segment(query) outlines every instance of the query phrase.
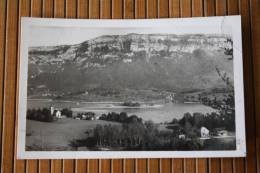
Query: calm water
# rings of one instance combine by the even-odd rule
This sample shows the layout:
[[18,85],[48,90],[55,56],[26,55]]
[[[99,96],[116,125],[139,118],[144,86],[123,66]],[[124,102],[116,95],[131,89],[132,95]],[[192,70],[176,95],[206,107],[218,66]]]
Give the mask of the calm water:
[[38,99],[34,99],[32,100],[28,100],[27,108],[40,108],[53,106],[57,108],[66,108],[64,107],[70,108],[75,112],[89,112],[87,111],[95,112],[98,116],[104,113],[113,112],[126,112],[130,115],[134,114],[146,120],[151,120],[158,123],[161,122],[168,122],[175,118],[179,119],[183,117],[184,113],[188,112],[193,113],[195,112],[208,113],[216,111],[212,108],[201,104],[186,104],[164,103],[158,103],[154,104],[148,103],[141,103],[141,107],[131,107],[121,106],[119,102],[87,102],[65,101],[57,101]]

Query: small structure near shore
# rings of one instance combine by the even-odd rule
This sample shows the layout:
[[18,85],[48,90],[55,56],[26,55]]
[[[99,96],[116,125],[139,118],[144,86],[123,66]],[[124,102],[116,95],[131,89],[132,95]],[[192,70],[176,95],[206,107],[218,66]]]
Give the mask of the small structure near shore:
[[228,131],[226,130],[221,130],[217,132],[218,137],[219,136],[223,136],[222,137],[228,136]]

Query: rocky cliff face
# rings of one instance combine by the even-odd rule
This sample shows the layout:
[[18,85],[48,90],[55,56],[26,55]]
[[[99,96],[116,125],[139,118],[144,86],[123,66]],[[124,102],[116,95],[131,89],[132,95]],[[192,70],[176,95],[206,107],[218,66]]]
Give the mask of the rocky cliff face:
[[221,35],[174,35],[152,34],[128,34],[126,35],[113,35],[103,36],[74,45],[69,45],[46,47],[31,47],[29,50],[29,86],[33,92],[38,86],[44,86],[50,92],[62,91],[63,93],[96,88],[111,88],[115,89],[132,88],[136,89],[151,88],[166,90],[183,91],[187,90],[213,88],[223,86],[216,72],[216,67],[233,79],[233,67],[232,42],[229,37]]

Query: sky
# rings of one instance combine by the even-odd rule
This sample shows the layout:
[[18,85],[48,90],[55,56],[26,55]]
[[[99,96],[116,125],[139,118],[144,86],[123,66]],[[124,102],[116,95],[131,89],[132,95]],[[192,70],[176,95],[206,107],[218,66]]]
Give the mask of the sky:
[[34,46],[45,46],[64,45],[68,45],[77,44],[93,38],[98,37],[102,35],[122,35],[131,33],[148,34],[187,34],[185,33],[192,34],[221,34],[223,30],[220,25],[216,26],[209,26],[205,24],[202,28],[201,22],[199,25],[193,25],[190,27],[182,27],[177,25],[173,27],[144,27],[146,26],[138,27],[106,27],[108,26],[102,27],[91,27],[67,26],[63,27],[57,26],[52,26],[34,25],[30,26],[29,35],[29,47]]

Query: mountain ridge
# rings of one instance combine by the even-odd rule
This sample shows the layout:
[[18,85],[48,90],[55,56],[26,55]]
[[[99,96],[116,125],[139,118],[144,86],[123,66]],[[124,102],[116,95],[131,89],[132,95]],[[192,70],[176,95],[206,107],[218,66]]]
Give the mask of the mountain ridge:
[[[161,90],[170,90],[178,92],[182,92],[186,90],[220,88],[225,86],[216,72],[216,68],[225,73],[233,80],[233,55],[226,51],[232,49],[232,41],[230,37],[225,35],[216,35],[190,34],[186,35],[164,34],[136,34],[132,33],[125,35],[106,35],[85,41],[79,44],[41,47],[31,47],[29,50],[29,91],[29,95],[40,93],[56,93],[56,95],[99,88],[106,88],[109,90],[123,90],[126,88],[143,89],[148,88],[155,88]],[[44,86],[43,91],[39,91],[38,86]]]

